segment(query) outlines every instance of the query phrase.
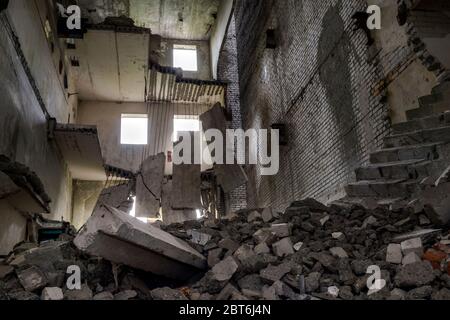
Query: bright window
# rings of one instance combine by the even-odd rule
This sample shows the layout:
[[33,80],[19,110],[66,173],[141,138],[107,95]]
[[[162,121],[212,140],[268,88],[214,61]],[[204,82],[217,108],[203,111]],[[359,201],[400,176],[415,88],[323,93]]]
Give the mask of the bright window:
[[174,120],[174,133],[173,140],[174,142],[178,141],[180,132],[196,132],[200,131],[200,121],[198,116],[181,116],[175,115]]
[[198,71],[197,54],[197,46],[174,45],[173,52],[173,66],[176,68],[180,68],[184,71],[189,71],[194,72]]
[[122,114],[121,123],[121,144],[126,145],[146,145],[148,142],[148,116],[144,114]]

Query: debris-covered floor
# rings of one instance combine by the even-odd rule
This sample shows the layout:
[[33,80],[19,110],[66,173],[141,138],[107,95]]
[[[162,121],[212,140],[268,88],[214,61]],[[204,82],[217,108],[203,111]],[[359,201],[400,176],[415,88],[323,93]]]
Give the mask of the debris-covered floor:
[[[357,206],[350,207],[326,206],[310,199],[293,203],[283,214],[274,212],[270,209],[241,211],[221,221],[211,220],[194,221],[166,226],[159,226],[163,231],[129,218],[125,213],[115,211],[121,220],[116,229],[94,224],[95,214],[73,242],[76,234],[64,234],[56,241],[43,242],[39,245],[22,243],[0,263],[0,299],[9,300],[241,300],[300,300],[323,299],[358,300],[416,300],[421,299],[450,300],[450,237],[448,229],[441,229],[433,225],[424,213],[415,214],[408,208],[393,211],[381,208],[370,210]],[[86,232],[107,234],[118,242],[109,249],[120,252],[121,230],[127,230],[130,237],[127,242],[153,252],[158,251],[154,244],[163,239],[170,244],[155,255],[136,262],[137,257],[116,255],[112,256],[116,263],[92,255],[92,249],[80,251],[80,239]],[[191,277],[180,280],[176,273],[163,276],[143,270],[142,261],[151,261],[156,264],[166,263],[178,271],[184,268],[191,271]],[[69,290],[68,285],[77,283],[70,270],[77,265],[80,270],[81,289]],[[90,238],[99,255],[108,255],[105,245],[98,245],[95,241],[108,241],[108,237]],[[202,254],[208,267],[202,271]],[[189,260],[186,251],[194,258]],[[189,252],[192,248],[199,252]]]

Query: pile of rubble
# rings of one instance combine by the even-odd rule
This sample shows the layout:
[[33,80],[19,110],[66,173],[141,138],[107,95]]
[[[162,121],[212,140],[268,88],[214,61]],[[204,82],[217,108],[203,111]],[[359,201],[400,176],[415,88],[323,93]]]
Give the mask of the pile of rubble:
[[[207,257],[210,269],[203,278],[188,289],[190,299],[246,300],[263,299],[273,300],[284,299],[294,300],[323,299],[438,299],[450,300],[449,234],[439,229],[433,229],[430,220],[424,215],[415,215],[411,209],[399,209],[394,212],[383,208],[369,210],[356,206],[351,207],[325,206],[311,199],[293,203],[284,214],[278,214],[269,209],[239,212],[221,221],[188,222],[183,225],[173,225],[163,229],[176,236],[190,241],[195,248]],[[378,279],[382,281],[379,287],[371,285]],[[377,269],[380,273],[377,279]]]
[[[105,212],[93,217],[86,230],[80,232],[75,241],[71,235],[62,235],[58,241],[47,241],[38,246],[31,244],[20,244],[0,265],[0,299],[26,300],[33,299],[56,300],[127,300],[131,299],[176,300],[294,300],[329,299],[355,300],[372,299],[412,300],[421,299],[450,300],[450,239],[448,231],[434,229],[426,214],[414,214],[412,210],[401,208],[394,211],[381,208],[368,210],[358,206],[346,207],[333,206],[327,207],[311,199],[293,203],[282,215],[269,209],[240,211],[220,221],[208,219],[164,226],[155,233],[155,226],[147,226],[120,216],[113,228],[107,224],[99,234],[95,229],[99,224],[97,219],[105,217]],[[161,249],[159,253],[172,258],[179,256],[183,266],[186,262],[198,267],[198,272],[183,281],[171,280],[143,269],[144,260],[136,261],[136,257],[121,255],[117,244],[114,255],[105,245],[110,239],[103,235],[112,229],[116,236],[127,237],[127,243],[136,242],[140,248],[157,240],[167,241],[167,248],[158,244]],[[72,266],[80,267],[82,283],[79,290],[68,290],[68,284],[74,276],[69,272]],[[108,253],[112,259],[94,257],[93,252]],[[203,255],[207,261],[207,270],[200,270]],[[86,248],[78,244],[85,244],[83,234],[90,240]],[[152,233],[152,238],[146,235],[147,230]],[[174,271],[183,270],[178,266]],[[131,268],[127,261],[133,262]]]

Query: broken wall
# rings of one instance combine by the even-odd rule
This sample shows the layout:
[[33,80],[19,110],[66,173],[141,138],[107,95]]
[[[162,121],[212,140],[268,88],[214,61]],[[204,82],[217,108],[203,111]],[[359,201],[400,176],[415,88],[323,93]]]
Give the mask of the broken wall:
[[[427,85],[432,86],[433,79],[423,87],[418,81],[407,87],[403,84],[389,89],[401,98],[390,98],[386,85],[391,84],[393,79],[408,82],[408,77],[400,78],[407,64],[411,51],[406,42],[393,40],[387,47],[379,42],[371,48],[367,47],[368,38],[363,30],[354,31],[354,22],[351,17],[358,11],[366,11],[368,2],[359,0],[319,1],[308,0],[263,1],[237,0],[235,13],[240,83],[241,104],[244,128],[267,129],[274,123],[283,123],[287,126],[288,146],[280,149],[280,170],[277,176],[262,177],[258,166],[248,167],[249,180],[247,194],[249,208],[271,206],[282,210],[295,199],[313,196],[327,202],[343,195],[343,186],[354,180],[354,169],[366,163],[371,152],[381,147],[384,138],[390,131],[389,109],[404,108],[405,96],[428,90]],[[390,20],[390,26],[383,31],[387,40],[396,30],[394,11],[384,17]],[[266,33],[267,29],[274,29],[277,47],[273,49],[266,49]],[[390,10],[396,9],[397,1],[376,1]],[[419,70],[421,76],[428,79],[426,72]]]
[[[50,219],[70,219],[71,199],[71,178],[64,161],[61,157],[55,144],[47,140],[47,127],[46,118],[40,105],[45,105],[49,115],[64,123],[73,117],[73,110],[76,106],[76,98],[67,98],[67,91],[63,84],[64,75],[59,73],[58,64],[61,54],[56,48],[52,53],[50,41],[57,48],[59,40],[51,34],[47,37],[44,31],[45,17],[51,15],[46,1],[34,1],[19,0],[10,2],[7,10],[1,14],[0,33],[0,94],[2,98],[0,104],[0,127],[2,131],[0,138],[0,153],[28,167],[38,175],[52,201]],[[10,247],[12,243],[19,239],[17,229],[23,230],[25,221],[17,212],[10,208],[1,213],[0,217],[3,230],[0,247],[5,250]],[[36,95],[16,49],[19,45],[29,68],[29,74],[33,77],[40,96],[41,102]],[[14,33],[18,36],[18,42],[14,42],[14,37],[10,36],[10,31],[6,29],[6,15]]]

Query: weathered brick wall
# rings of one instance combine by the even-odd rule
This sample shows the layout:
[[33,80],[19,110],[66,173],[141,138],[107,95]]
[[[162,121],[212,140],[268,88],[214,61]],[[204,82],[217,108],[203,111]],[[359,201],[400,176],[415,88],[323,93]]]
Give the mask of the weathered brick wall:
[[[240,104],[239,79],[238,63],[237,58],[236,34],[235,27],[235,18],[233,16],[230,22],[223,46],[219,56],[218,67],[218,77],[219,79],[228,83],[227,87],[226,98],[227,106],[232,114],[232,120],[229,128],[236,129],[242,128],[242,120]],[[246,186],[243,186],[225,196],[225,200],[227,203],[228,211],[234,212],[247,207],[247,203]]]
[[[269,128],[272,123],[285,123],[288,129],[289,145],[281,150],[280,171],[278,175],[270,177],[262,177],[258,166],[251,167],[248,171],[250,180],[247,191],[249,207],[271,206],[281,210],[297,199],[312,196],[325,201],[342,190],[343,186],[354,179],[354,169],[366,163],[370,153],[381,147],[383,138],[390,132],[390,127],[383,83],[409,62],[408,58],[412,56],[409,46],[402,46],[388,52],[378,52],[375,47],[369,50],[365,33],[361,31],[354,32],[351,16],[357,11],[366,11],[367,1],[357,0],[335,0],[331,1],[299,0],[237,0],[235,13],[243,124],[245,128]],[[266,31],[270,28],[276,28],[279,39],[278,47],[274,49],[265,49]]]

